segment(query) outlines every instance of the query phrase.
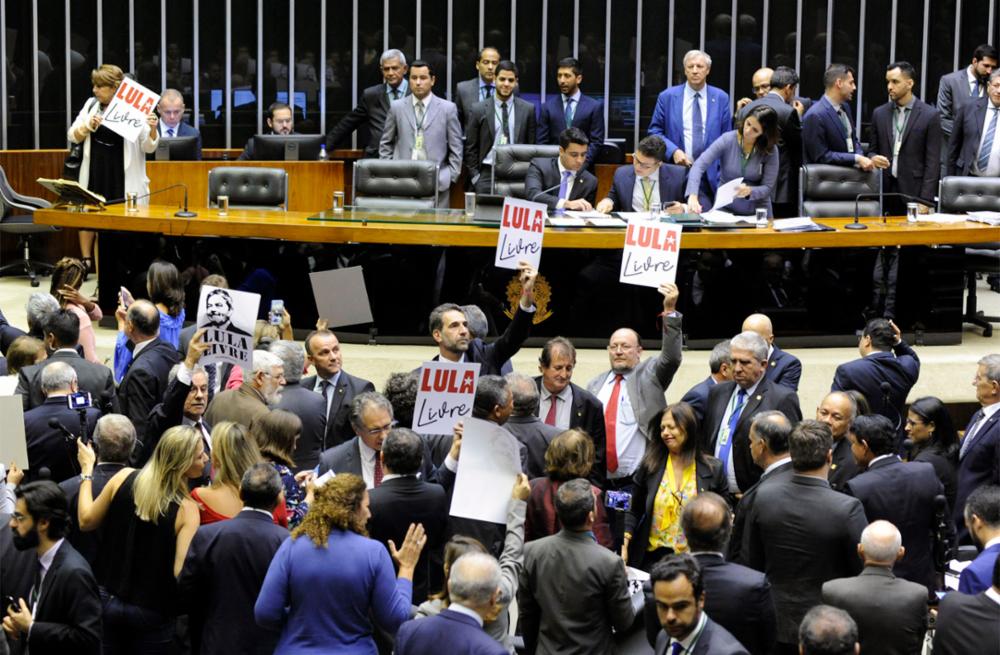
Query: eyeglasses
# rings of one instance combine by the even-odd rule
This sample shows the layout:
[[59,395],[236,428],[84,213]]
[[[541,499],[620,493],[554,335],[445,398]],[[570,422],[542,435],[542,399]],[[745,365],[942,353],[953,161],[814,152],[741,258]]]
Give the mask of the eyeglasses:
[[629,352],[635,349],[635,346],[624,344],[608,344],[607,348],[609,352]]
[[12,515],[13,520],[16,522],[21,523],[27,520],[29,517],[26,516],[22,514],[15,512]]
[[365,435],[374,437],[384,433],[386,433],[397,426],[397,421],[394,420],[384,426],[370,428],[365,430]]

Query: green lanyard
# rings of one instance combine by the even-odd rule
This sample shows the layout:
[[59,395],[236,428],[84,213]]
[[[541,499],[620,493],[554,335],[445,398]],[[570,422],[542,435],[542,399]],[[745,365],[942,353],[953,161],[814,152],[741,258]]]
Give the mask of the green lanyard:
[[749,160],[753,153],[753,149],[751,149],[750,153],[744,153],[743,148],[743,140],[741,135],[738,139],[738,143],[740,147],[740,154],[741,160],[740,162],[742,175],[745,177],[746,169],[748,165]]
[[648,177],[640,179],[646,181],[646,184],[640,183],[641,190],[644,198],[644,211],[650,211],[654,181]]
[[901,143],[903,131],[904,132],[907,120],[907,108],[901,107],[896,110],[896,120],[894,120],[894,128],[896,137],[895,141],[898,150],[898,144]]

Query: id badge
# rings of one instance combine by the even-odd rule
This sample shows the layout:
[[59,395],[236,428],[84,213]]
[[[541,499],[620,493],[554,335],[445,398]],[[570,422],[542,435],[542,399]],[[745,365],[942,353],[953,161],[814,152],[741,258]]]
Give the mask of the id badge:
[[897,158],[900,152],[901,148],[901,139],[897,139],[893,147],[893,158]]
[[501,134],[499,138],[499,145],[507,145],[508,143],[508,138],[506,134]]
[[418,150],[423,151],[424,149],[424,136],[422,132],[418,132],[415,138],[414,146],[414,150]]
[[852,138],[848,137],[846,141],[847,148],[847,152],[850,153],[854,153],[854,143]]

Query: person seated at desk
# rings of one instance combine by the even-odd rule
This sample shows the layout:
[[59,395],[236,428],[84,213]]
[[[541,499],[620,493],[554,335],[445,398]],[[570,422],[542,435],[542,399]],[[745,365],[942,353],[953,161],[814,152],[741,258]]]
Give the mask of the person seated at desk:
[[193,136],[197,138],[197,159],[201,161],[202,140],[199,130],[184,121],[185,105],[182,94],[177,89],[169,88],[162,93],[158,108],[158,112],[161,118],[158,127],[159,136],[168,138]]
[[581,211],[591,211],[596,196],[597,180],[595,176],[583,169],[588,150],[589,140],[580,128],[570,127],[561,133],[559,139],[559,156],[554,158],[536,158],[531,161],[525,181],[525,192],[528,200],[545,204],[551,209],[565,209]]
[[663,140],[655,136],[648,136],[640,141],[632,157],[632,165],[620,166],[615,172],[613,181],[607,197],[601,200],[596,206],[596,210],[603,213],[622,211],[649,212],[654,205],[661,205],[666,213],[680,213],[684,211],[683,201],[684,197],[686,168],[674,165],[663,165],[666,154],[666,146]]
[[[752,215],[757,208],[767,208],[768,216],[772,216],[771,193],[777,179],[779,164],[776,145],[778,137],[776,112],[769,107],[759,106],[748,112],[737,125],[737,129],[724,134],[698,157],[691,169],[687,185],[688,204],[692,212],[700,214],[703,208],[698,196],[701,179],[707,169],[718,159],[721,163],[719,186],[742,176],[743,182],[736,191],[734,201],[726,206],[736,215]],[[723,209],[726,207],[716,206],[712,209]]]
[[[266,122],[268,127],[268,134],[284,135],[295,134],[293,112],[291,108],[287,103],[275,102],[269,106],[266,118]],[[254,151],[254,137],[249,138],[245,147],[238,160],[243,161],[256,159]]]

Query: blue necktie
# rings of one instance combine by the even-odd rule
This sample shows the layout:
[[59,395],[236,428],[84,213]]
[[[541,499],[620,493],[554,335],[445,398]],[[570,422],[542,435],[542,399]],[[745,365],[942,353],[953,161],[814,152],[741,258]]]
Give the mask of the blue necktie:
[[574,115],[573,107],[575,99],[571,98],[567,98],[564,111],[564,116],[565,124],[567,129],[572,126],[573,119]]
[[692,159],[697,159],[703,150],[704,142],[704,128],[701,110],[700,93],[696,92],[694,95],[694,101],[692,107],[692,116],[691,120],[692,130]]
[[559,188],[559,200],[568,199],[568,191],[569,181],[573,174],[571,171],[566,171],[562,173],[562,177]]
[[683,645],[679,642],[675,641],[672,645],[672,650],[671,655],[682,655],[684,649]]
[[960,454],[960,459],[965,456],[974,439],[982,427],[980,424],[985,416],[984,411],[981,409],[974,414],[969,423],[961,443]]
[[978,79],[971,85],[970,97],[979,97],[979,89],[980,87]]
[[977,163],[980,173],[985,173],[988,166],[996,130],[997,126],[998,110],[996,107],[991,107],[992,117],[988,126],[981,146]]
[[745,403],[747,395],[745,390],[741,388],[738,392],[736,403],[731,414],[728,424],[728,430],[727,439],[725,443],[721,445],[719,452],[719,458],[728,470],[728,462],[733,443],[735,430]]
[[169,137],[173,137],[174,135],[174,128],[171,127],[167,129],[167,136]]

